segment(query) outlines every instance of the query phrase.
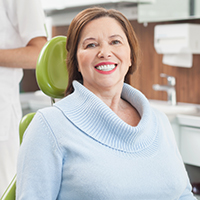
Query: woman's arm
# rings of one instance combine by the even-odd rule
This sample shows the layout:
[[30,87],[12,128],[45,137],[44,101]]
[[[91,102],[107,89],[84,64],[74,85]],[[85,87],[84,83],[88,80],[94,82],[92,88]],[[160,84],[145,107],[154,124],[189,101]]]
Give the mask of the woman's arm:
[[52,132],[50,127],[45,120],[41,113],[36,113],[36,114],[26,131],[24,137],[19,153],[17,169],[16,200],[25,200],[30,199],[38,200],[45,199],[52,200],[56,199],[60,189],[61,180],[62,172],[62,155],[59,146],[53,133]]

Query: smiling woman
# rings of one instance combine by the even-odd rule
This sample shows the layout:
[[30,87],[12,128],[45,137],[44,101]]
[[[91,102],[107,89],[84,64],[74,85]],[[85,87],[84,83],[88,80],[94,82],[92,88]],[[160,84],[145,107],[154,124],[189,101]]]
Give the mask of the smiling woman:
[[139,91],[124,82],[125,78],[136,69],[138,61],[138,43],[133,28],[127,19],[118,11],[95,7],[86,9],[77,15],[69,26],[67,37],[67,66],[69,74],[69,80],[65,98],[55,103],[53,107],[41,109],[36,114],[25,134],[18,158],[17,185],[17,200],[33,199],[72,200],[86,200],[100,199],[111,200],[115,199],[124,200],[142,199],[149,200],[170,200],[174,199],[181,200],[195,200],[191,190],[191,186],[183,163],[177,148],[173,132],[167,117],[159,111],[151,107],[145,96]]
[[[92,50],[97,47],[100,48],[105,43],[98,44],[98,37],[100,37],[100,33],[96,31],[96,28],[101,31],[105,32],[105,36],[107,37],[107,43],[109,42],[110,46],[119,46],[123,42],[124,44],[128,44],[131,52],[126,56],[130,56],[131,64],[125,77],[125,80],[128,80],[129,75],[133,73],[136,69],[138,65],[139,59],[139,45],[134,31],[128,19],[119,12],[115,10],[106,10],[105,13],[102,9],[100,12],[99,8],[92,8],[92,12],[88,13],[89,9],[87,9],[77,15],[72,21],[67,34],[68,41],[67,42],[67,48],[68,54],[67,61],[67,65],[69,73],[69,82],[68,87],[66,91],[66,95],[72,93],[74,89],[72,85],[73,80],[83,80],[81,73],[77,71],[78,67],[77,56],[77,48],[84,48],[82,49],[92,48]],[[88,24],[92,23],[94,27],[96,22],[97,22],[99,18],[103,18],[98,23],[100,27],[96,26],[95,29],[90,28],[91,32],[87,31],[87,38],[85,35],[84,41],[80,41],[83,36],[87,30]],[[115,27],[120,34],[111,29]],[[105,47],[103,51],[108,50]],[[106,33],[109,29],[109,33],[110,34]],[[100,56],[102,52],[101,50],[100,55]],[[96,34],[99,33],[98,36]]]
[[82,30],[80,36],[77,50],[77,54],[78,70],[82,74],[83,80],[83,85],[88,89],[98,96],[99,96],[99,92],[107,91],[120,92],[119,95],[123,85],[125,75],[127,74],[128,70],[131,65],[131,54],[130,47],[125,34],[122,28],[118,22],[114,19],[109,17],[102,17],[88,22]]

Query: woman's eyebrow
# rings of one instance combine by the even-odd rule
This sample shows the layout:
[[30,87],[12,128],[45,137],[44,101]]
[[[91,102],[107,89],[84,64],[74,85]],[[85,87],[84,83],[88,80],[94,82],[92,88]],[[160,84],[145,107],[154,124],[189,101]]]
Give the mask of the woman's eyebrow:
[[112,35],[108,38],[112,38],[119,37],[123,40],[123,37],[122,36],[118,34],[113,34],[115,35]]
[[[90,40],[95,41],[96,41],[96,38],[92,37],[88,37],[84,39],[83,40],[82,44],[84,45],[87,41],[92,41]],[[123,37],[121,35],[117,34],[114,34],[108,37],[112,39],[113,38],[114,38],[118,37],[122,39],[123,41]]]
[[83,44],[87,42],[88,41],[92,40],[96,40],[96,39],[92,37],[87,37],[89,38],[86,38],[83,40]]

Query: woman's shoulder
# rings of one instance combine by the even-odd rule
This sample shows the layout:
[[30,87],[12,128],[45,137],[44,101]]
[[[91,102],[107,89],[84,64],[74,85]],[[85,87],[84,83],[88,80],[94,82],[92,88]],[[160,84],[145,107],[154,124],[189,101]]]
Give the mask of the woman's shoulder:
[[41,121],[42,121],[50,125],[50,126],[56,122],[60,121],[62,118],[66,118],[62,110],[55,106],[49,106],[51,107],[47,107],[40,109],[37,111],[35,116],[41,119]]
[[38,110],[32,120],[24,134],[24,138],[31,138],[28,140],[35,140],[33,141],[43,140],[41,141],[49,140],[52,145],[56,145],[60,150],[61,148],[59,144],[60,138],[62,138],[64,134],[65,134],[71,130],[70,128],[66,129],[65,126],[69,127],[70,122],[69,121],[66,116],[62,113],[62,111],[57,108],[53,106],[44,108]]
[[165,121],[169,122],[169,119],[165,113],[159,110],[158,109],[151,106],[151,108],[158,118]]

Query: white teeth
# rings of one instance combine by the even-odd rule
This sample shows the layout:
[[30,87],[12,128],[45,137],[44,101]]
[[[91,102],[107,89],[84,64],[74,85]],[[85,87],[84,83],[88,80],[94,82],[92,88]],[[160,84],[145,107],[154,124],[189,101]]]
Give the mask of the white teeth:
[[115,68],[115,65],[113,64],[109,65],[101,65],[96,67],[96,69],[103,71],[109,71]]

